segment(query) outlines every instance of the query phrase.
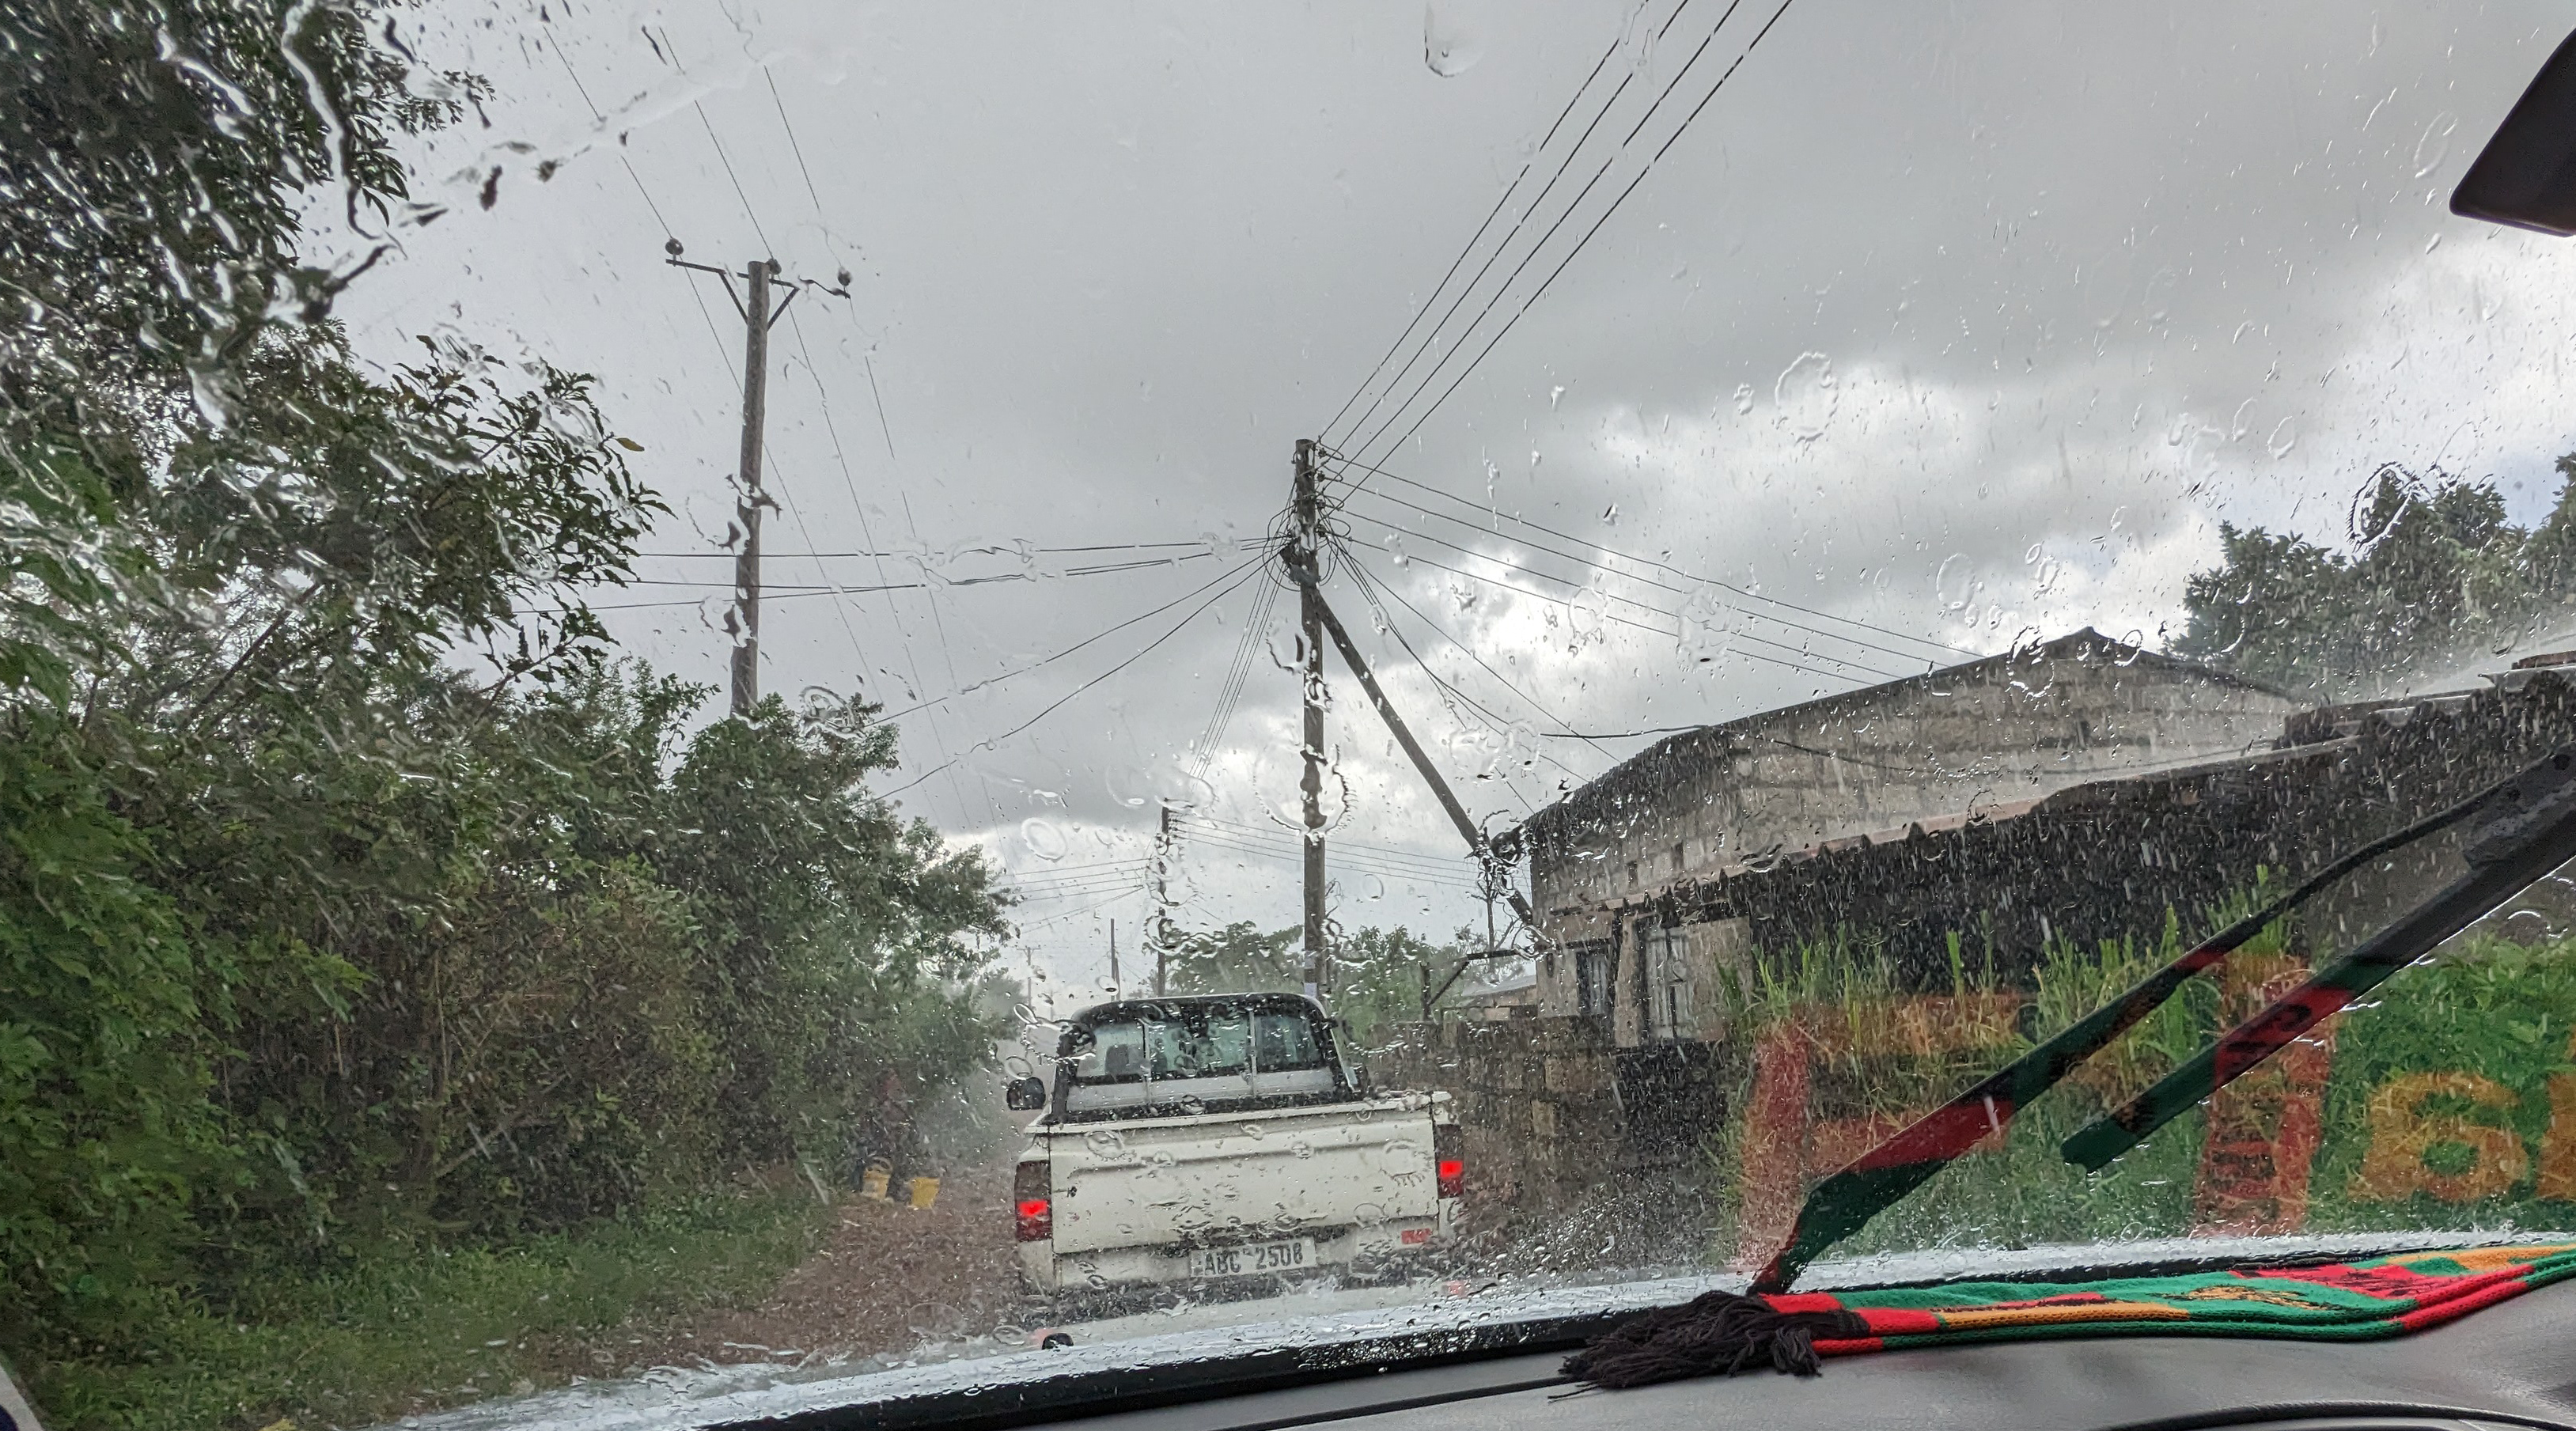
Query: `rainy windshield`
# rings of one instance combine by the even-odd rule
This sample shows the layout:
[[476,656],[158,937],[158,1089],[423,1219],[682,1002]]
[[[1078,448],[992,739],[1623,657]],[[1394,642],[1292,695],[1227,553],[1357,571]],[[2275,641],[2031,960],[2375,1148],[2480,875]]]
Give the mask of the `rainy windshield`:
[[[52,1428],[309,1428],[657,1414],[719,1392],[790,1410],[951,1363],[1003,1380],[1070,1345],[1210,1356],[1364,1313],[1493,1325],[1586,1288],[1739,1285],[1781,1247],[1818,1182],[2219,930],[2360,849],[2576,741],[2576,430],[2546,413],[2575,323],[2563,246],[2451,214],[2446,198],[2566,23],[2553,6],[1862,7],[1846,0],[991,9],[732,0],[7,0],[0,4],[0,573],[0,1388]],[[2262,926],[2036,1102],[2000,1109],[1937,1176],[1821,1254],[1815,1276],[1931,1276],[2062,1254],[2093,1266],[2243,1238],[2433,1242],[2576,1227],[2576,885],[2549,874],[2210,1092],[2193,1058],[2475,866],[2469,824],[2391,849]],[[2164,1111],[2103,1165],[2100,1119],[2133,1105]]]

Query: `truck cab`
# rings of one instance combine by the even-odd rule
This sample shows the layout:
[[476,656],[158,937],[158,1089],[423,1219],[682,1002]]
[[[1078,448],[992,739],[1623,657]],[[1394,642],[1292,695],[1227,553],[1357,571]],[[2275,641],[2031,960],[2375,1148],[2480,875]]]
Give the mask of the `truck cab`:
[[1015,1108],[1043,1107],[1014,1171],[1015,1234],[1024,1281],[1035,1292],[1063,1292],[1390,1267],[1451,1241],[1465,1178],[1447,1094],[1374,1093],[1345,1057],[1323,1008],[1298,995],[1267,993],[1116,1001],[1085,1009],[1063,1026],[1051,1081],[1026,1078],[1010,1090]]

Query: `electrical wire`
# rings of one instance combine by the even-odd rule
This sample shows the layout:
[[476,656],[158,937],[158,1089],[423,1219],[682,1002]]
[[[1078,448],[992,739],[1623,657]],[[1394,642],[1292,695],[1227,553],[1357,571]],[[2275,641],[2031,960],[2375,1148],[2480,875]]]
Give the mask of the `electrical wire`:
[[[1302,843],[1304,837],[1298,828],[1273,823],[1267,824],[1228,820],[1195,812],[1185,812],[1175,816],[1179,825],[1199,824],[1213,829],[1255,837],[1282,840],[1292,843]],[[1359,841],[1333,836],[1335,848],[1353,849],[1384,858],[1415,860],[1446,869],[1452,865],[1451,857],[1434,855],[1395,846]],[[1468,858],[1463,854],[1455,858],[1462,860]]]
[[[1009,544],[992,544],[956,549],[957,555],[1021,556],[1027,554],[1083,554],[1118,551],[1187,548],[1203,552],[1209,550],[1206,540],[1119,543],[1072,546],[1049,546]],[[765,558],[806,560],[906,558],[914,554],[904,552],[863,550],[840,551],[764,552]],[[696,551],[638,551],[638,557],[682,559],[733,559],[735,554],[724,549]],[[1233,544],[1239,551],[1265,544],[1265,538],[1239,538]]]
[[[1402,536],[1414,538],[1579,591],[1595,591],[1606,600],[1615,601],[1676,620],[1686,627],[1691,619],[1682,612],[1557,575],[1477,549],[1415,531],[1362,514],[1352,515]],[[1743,632],[1734,633],[1733,642],[1748,643],[1839,665],[1882,680],[1890,680],[1917,673],[1889,672],[1828,651],[1816,651]],[[1599,567],[1588,568],[1612,576],[1622,575]],[[1760,657],[1760,652],[1746,651],[1746,655]],[[1410,552],[1406,559],[1417,559]]]
[[961,687],[948,693],[920,701],[897,715],[910,714],[1010,680],[1059,661],[1119,631],[1163,613],[1231,579],[1238,581],[1260,569],[1256,566],[1247,566],[1219,576],[1163,604],[1097,632],[1066,648],[1017,668]]
[[[1738,654],[1830,680],[1850,680],[1854,671],[1881,681],[1904,678],[1898,674],[1887,672],[1823,652],[1810,652],[1739,632],[1729,647]],[[1501,567],[1578,591],[1597,590],[1572,580],[1472,549],[1454,548]],[[1556,600],[1412,552],[1405,559],[1509,591],[1546,600]],[[1598,593],[1607,599],[1686,624],[1687,619],[1670,610],[1607,590]],[[1843,672],[1822,671],[1794,660],[1747,648],[1743,643],[1752,643],[1849,668]],[[1685,630],[1666,630],[1603,611],[1601,619],[1679,640]],[[1441,546],[1455,546],[1429,537],[1424,538]]]
[[1519,189],[1540,154],[1545,151],[1585,93],[1589,91],[1625,38],[1624,26],[1568,101],[1541,141],[1524,160],[1518,172],[1435,287],[1415,311],[1413,318],[1327,423],[1317,430],[1328,436],[1417,329],[1421,321]]
[[1257,664],[1278,587],[1265,581],[1254,598],[1215,707],[1197,742],[1192,775],[1203,781],[1215,758],[1216,750],[1233,715],[1252,669]]
[[[998,736],[977,742],[968,750],[989,749],[1018,735],[1093,687],[1117,675],[1164,643],[1241,582],[1259,573],[1260,567],[1248,566],[1235,574],[1232,583],[1219,589],[1151,642],[1107,670],[1082,682],[1026,720]],[[904,792],[956,764],[959,757],[951,757],[934,769],[886,793],[886,799]]]
[[[1552,287],[1555,281],[1588,245],[1610,218],[1616,214],[1645,178],[1731,79],[1745,61],[1782,18],[1795,0],[1782,0],[1781,4],[1736,58],[1719,77],[1690,113],[1639,170],[1636,175],[1577,241],[1536,289],[1526,297],[1512,315],[1457,376],[1384,451],[1391,452],[1401,447],[1448,399],[1529,311]],[[1379,438],[1428,383],[1429,377],[1437,375],[1436,365],[1423,384],[1418,384],[1387,422],[1381,424],[1360,447],[1360,453],[1364,458]],[[1592,182],[1597,183],[1627,150],[1624,141],[1621,148],[1606,160]],[[1462,339],[1472,334],[1475,328],[1491,310],[1493,303],[1489,302],[1486,313],[1480,313],[1461,334]],[[1531,256],[1535,256],[1556,230],[1552,226],[1548,234],[1532,246]],[[1571,215],[1591,188],[1591,182],[1568,208],[1567,216]],[[1735,5],[1731,5],[1711,34],[1724,28],[1725,19],[1734,13]],[[1498,303],[1501,292],[1508,290],[1512,279],[1507,279],[1493,301]],[[1663,99],[1659,97],[1654,108],[1660,108]],[[1694,52],[1692,64],[1696,62],[1698,52]],[[1665,93],[1672,92],[1669,85]]]
[[[1730,4],[1686,63],[1673,77],[1664,90],[1648,108],[1628,134],[1595,174],[1569,202],[1565,209],[1539,238],[1533,242],[1517,264],[1488,298],[1484,306],[1458,335],[1458,343],[1462,345],[1501,300],[1503,296],[1561,228],[1574,216],[1593,189],[1627,151],[1635,138],[1636,134],[1661,106],[1691,67],[1695,66],[1700,56],[1732,17],[1743,0],[1731,0]],[[1603,108],[1594,118],[1593,123],[1562,158],[1556,174],[1514,226],[1513,230],[1489,257],[1486,266],[1488,270],[1509,246],[1511,237],[1517,234],[1523,222],[1536,214],[1557,182],[1570,171],[1575,158],[1610,111],[1635,75],[1633,71],[1604,104]],[[1450,352],[1424,372],[1423,378],[1378,428],[1371,432],[1369,439],[1359,445],[1364,453],[1385,430],[1401,417],[1404,410],[1421,391],[1437,378],[1440,368],[1457,349],[1454,345]],[[1688,0],[1667,19],[1666,29],[1687,8]],[[1437,336],[1438,328],[1432,333],[1416,355],[1429,351],[1432,338]],[[1366,424],[1366,415],[1352,427],[1353,433]],[[1386,390],[1391,392],[1394,384],[1401,382],[1403,374],[1399,373]],[[1441,326],[1445,326],[1448,315],[1444,314]],[[1467,292],[1461,291],[1460,300],[1464,299]],[[1480,282],[1484,270],[1479,271]],[[1373,403],[1371,413],[1377,409]]]
[[[1399,882],[1473,891],[1479,887],[1472,877],[1454,873],[1442,874],[1396,865],[1382,865],[1360,858],[1335,857],[1333,864],[1354,873],[1364,873]],[[1302,850],[1248,843],[1237,843],[1225,838],[1202,834],[1192,838],[1192,844],[1289,863],[1302,862]]]
[[[1661,560],[1613,548],[1596,541],[1553,528],[1517,514],[1502,512],[1425,482],[1330,451],[1328,460],[1385,478],[1487,516],[1583,546],[1623,561],[1660,570],[1678,578],[1719,588],[1744,599],[1778,607],[1823,620],[1836,621],[1894,639],[1909,641],[1946,653],[1978,660],[1984,653],[1786,601],[1680,568]],[[1759,617],[1794,626],[1776,617]]]
[[[1715,603],[1746,617],[1910,662],[1926,660],[1918,653],[1901,650],[1856,637],[1749,610],[1731,602]],[[1564,559],[1617,578],[1690,599],[1700,593],[1648,577],[1607,567],[1573,552],[1557,549],[1538,542],[1522,541],[1518,545]],[[1385,502],[1474,531],[1487,532],[1482,525],[1448,513],[1439,512],[1382,492],[1366,493],[1371,500]],[[1364,513],[1354,513],[1362,519],[1407,535],[1417,535],[1392,522]],[[1419,532],[1422,538],[1456,550],[1482,555],[1481,551]]]
[[1015,926],[1020,936],[1024,938],[1030,933],[1088,915],[1122,901],[1148,892],[1145,886],[1140,885],[1136,888],[1107,898],[1082,908],[1053,915],[1043,920]]
[[[1512,725],[1444,679],[1415,651],[1377,599],[1379,588],[1354,556],[1345,565],[1386,628],[1420,669],[1437,685],[1483,715],[1496,731],[1508,737]],[[1414,616],[1461,651],[1525,705],[1561,725],[1566,723],[1510,682],[1473,651],[1390,589],[1386,588]],[[1587,778],[1544,752],[1533,752],[1579,782]],[[1615,763],[1616,757],[1596,746],[1598,752]]]

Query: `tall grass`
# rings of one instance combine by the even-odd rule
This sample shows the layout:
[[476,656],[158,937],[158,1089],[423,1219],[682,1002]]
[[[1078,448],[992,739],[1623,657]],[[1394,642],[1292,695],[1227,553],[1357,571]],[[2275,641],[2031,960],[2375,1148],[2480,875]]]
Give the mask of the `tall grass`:
[[[2305,1231],[2576,1229],[2576,933],[2524,944],[2482,927],[2394,977],[2328,1027],[2334,1051],[2321,1105],[2323,1138],[2310,1169]],[[2064,1163],[2057,1148],[2066,1136],[2153,1083],[2253,1006],[2202,977],[2018,1115],[1999,1148],[1963,1157],[1839,1249],[1845,1254],[2178,1236],[2190,1234],[2206,1116],[2195,1109],[2096,1176]],[[2102,941],[2088,949],[2053,940],[2020,988],[2019,1023],[1975,1048],[1871,1054],[1825,1038],[1812,1041],[1810,1106],[1817,1121],[1921,1113],[2104,1003],[2183,951],[2186,926],[2170,914],[2157,936]],[[1866,936],[1841,932],[1756,961],[1752,975],[1725,984],[1735,1027],[1752,1040],[1791,1024],[1856,1028],[1876,1010],[1928,991],[1902,991],[1889,961]],[[1950,995],[2000,992],[1993,961],[1951,936]],[[2301,942],[2296,929],[2278,924],[2248,943],[2231,962],[2240,970],[2279,969]],[[1739,1187],[1746,1142],[1740,1113],[1708,1144],[1720,1188]],[[2216,928],[2256,905],[2268,892],[2262,882],[2198,922]],[[1734,1249],[1732,1226],[1718,1229],[1722,1247]],[[2384,1145],[2368,1174],[2375,1132]]]
[[505,1250],[385,1245],[354,1251],[326,1272],[281,1268],[239,1279],[237,1299],[221,1309],[172,1297],[166,1316],[131,1339],[141,1354],[74,1358],[21,1368],[54,1431],[251,1431],[285,1419],[300,1427],[372,1425],[410,1412],[623,1371],[624,1325],[760,1295],[817,1245],[826,1219],[812,1194],[793,1187],[783,1194],[718,1198],[605,1222],[581,1234],[537,1236]]

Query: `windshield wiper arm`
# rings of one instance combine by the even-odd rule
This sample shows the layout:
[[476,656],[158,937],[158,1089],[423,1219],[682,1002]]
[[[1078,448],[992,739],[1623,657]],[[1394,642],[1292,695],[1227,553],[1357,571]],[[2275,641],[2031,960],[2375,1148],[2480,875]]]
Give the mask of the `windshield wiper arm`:
[[2067,1161],[2095,1172],[2160,1128],[2395,973],[2576,856],[2576,758],[2563,751],[2494,791],[2501,806],[2486,825],[2474,830],[2463,853],[2471,871],[2395,919],[2389,925],[2181,1064],[2150,1089],[2066,1139],[2061,1150]]
[[[2337,977],[2349,981],[2362,971],[2345,969],[2368,954],[2382,958],[2433,928],[2443,932],[2358,987],[2346,987],[2323,1016],[2576,854],[2576,782],[2566,750],[2529,769],[2338,858],[2292,889],[2168,963],[2135,986],[1820,1181],[1801,1205],[1786,1243],[1749,1288],[1756,1293],[1781,1293],[1823,1251],[1852,1234],[1938,1173],[2171,998],[2190,977],[2215,967],[2264,929],[2362,865],[2459,823],[2499,800],[2515,805],[2484,832],[2471,857],[2481,870],[2410,911],[2354,954],[2312,978],[2302,991]],[[2071,1138],[2063,1150],[2070,1161],[2080,1162],[2098,1147],[2110,1147],[2093,1169],[2238,1075],[2315,1019],[2259,1051],[2250,1030],[2265,1020],[2260,1014],[2131,1105],[2138,1125],[2098,1123]],[[2492,888],[2543,856],[2511,857],[2528,846],[2563,851],[2498,894]]]

